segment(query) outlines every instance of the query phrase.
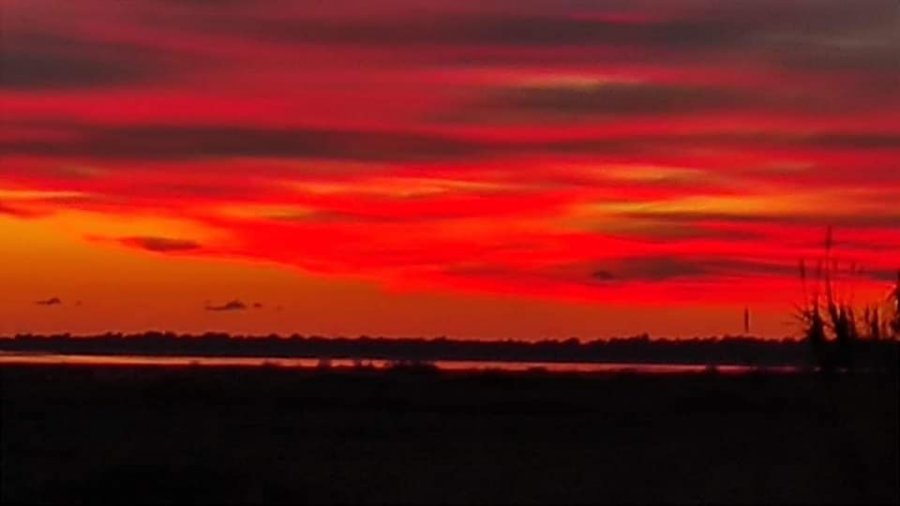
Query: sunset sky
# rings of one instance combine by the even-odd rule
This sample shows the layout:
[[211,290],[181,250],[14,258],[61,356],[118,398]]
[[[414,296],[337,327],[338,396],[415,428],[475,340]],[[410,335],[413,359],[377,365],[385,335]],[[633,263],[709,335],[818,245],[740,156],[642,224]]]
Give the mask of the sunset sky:
[[860,272],[841,284],[846,297],[875,301],[886,292],[900,262],[900,5],[896,0],[478,0],[213,1],[209,0],[2,0],[0,55],[0,333],[164,330],[529,339],[630,335],[687,336],[742,332],[744,307],[753,313],[753,333],[774,337],[795,334],[791,304],[803,301],[797,262],[820,257],[827,225],[834,225],[836,255]]

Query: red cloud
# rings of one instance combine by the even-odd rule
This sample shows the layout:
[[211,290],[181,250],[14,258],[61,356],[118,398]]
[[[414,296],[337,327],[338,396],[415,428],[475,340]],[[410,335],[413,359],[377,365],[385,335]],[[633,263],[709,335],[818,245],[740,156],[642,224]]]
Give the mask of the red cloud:
[[[862,282],[877,282],[899,262],[900,220],[895,203],[900,196],[900,100],[891,86],[898,74],[893,2],[825,0],[810,18],[807,2],[750,1],[703,12],[690,0],[579,10],[551,0],[462,14],[453,2],[432,2],[427,12],[406,10],[404,1],[369,3],[356,15],[323,6],[313,14],[276,2],[266,6],[140,1],[116,10],[110,0],[88,0],[40,10],[40,0],[8,4],[6,67],[0,87],[5,131],[0,137],[0,216],[12,220],[77,208],[113,216],[158,215],[200,223],[230,238],[220,245],[139,233],[120,242],[158,253],[186,252],[278,262],[318,273],[362,277],[388,286],[512,293],[555,298],[619,300],[624,303],[786,299],[793,280],[792,264],[817,254],[825,225],[837,225],[844,254],[872,271]],[[21,191],[75,192],[79,198],[44,199]]]

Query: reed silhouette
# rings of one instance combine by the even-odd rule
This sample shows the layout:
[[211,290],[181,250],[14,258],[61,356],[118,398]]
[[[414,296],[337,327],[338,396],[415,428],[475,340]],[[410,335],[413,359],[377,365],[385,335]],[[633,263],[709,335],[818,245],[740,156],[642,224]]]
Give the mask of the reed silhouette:
[[[900,274],[889,299],[893,307],[889,309],[891,316],[882,311],[879,303],[869,304],[860,310],[852,304],[850,295],[837,284],[840,278],[849,278],[852,284],[853,277],[859,274],[858,266],[851,263],[846,270],[842,270],[842,264],[833,251],[833,230],[830,226],[826,232],[823,256],[816,261],[815,276],[810,280],[805,259],[800,261],[800,276],[803,289],[804,304],[796,308],[795,315],[802,324],[804,340],[809,344],[813,364],[826,374],[842,371],[846,372],[853,369],[863,348],[872,349],[872,344],[888,339],[897,341],[900,315]],[[892,359],[888,356],[876,361],[883,364]],[[896,356],[895,350],[891,355]]]
[[891,321],[890,326],[895,339],[900,339],[900,270],[898,270],[896,284],[889,299],[893,307],[893,318]]

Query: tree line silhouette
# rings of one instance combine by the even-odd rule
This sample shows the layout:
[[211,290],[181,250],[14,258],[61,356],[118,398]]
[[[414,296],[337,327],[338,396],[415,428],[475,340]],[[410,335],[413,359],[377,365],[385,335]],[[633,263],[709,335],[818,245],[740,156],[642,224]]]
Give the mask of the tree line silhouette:
[[[251,336],[210,333],[199,335],[185,335],[168,332],[147,332],[129,335],[114,333],[93,336],[75,337],[65,334],[47,336],[24,334],[0,340],[0,350],[11,352],[30,352],[97,355],[224,356],[287,358],[378,359],[401,361],[436,361],[440,360],[529,362],[704,364],[765,366],[802,365],[809,362],[808,344],[800,339],[766,340],[752,337],[730,336],[717,338],[653,339],[646,335],[606,340],[582,341],[574,339],[527,342],[512,340],[477,341],[440,338],[390,338],[362,336],[357,338],[290,335]],[[881,364],[884,357],[896,356],[899,344],[896,340],[858,341],[855,349],[859,365],[872,367]]]

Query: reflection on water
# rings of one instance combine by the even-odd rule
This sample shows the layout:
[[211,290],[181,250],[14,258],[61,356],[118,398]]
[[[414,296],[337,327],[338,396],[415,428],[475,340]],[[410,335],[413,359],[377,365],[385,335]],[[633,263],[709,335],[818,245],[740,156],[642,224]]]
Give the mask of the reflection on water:
[[[123,366],[127,365],[148,366],[185,366],[278,367],[311,369],[324,367],[342,369],[365,367],[377,369],[390,369],[398,361],[379,359],[331,359],[309,358],[170,356],[124,355],[79,355],[9,352],[0,352],[0,365],[11,364],[59,364]],[[444,371],[502,371],[515,372],[538,371],[552,372],[615,373],[629,372],[650,374],[710,372],[711,366],[692,364],[605,363],[524,362],[440,360],[426,363]],[[716,365],[714,370],[721,373],[736,374],[751,372],[759,369],[753,366],[737,365]],[[781,373],[798,372],[799,368],[792,366],[766,366],[764,371]]]

